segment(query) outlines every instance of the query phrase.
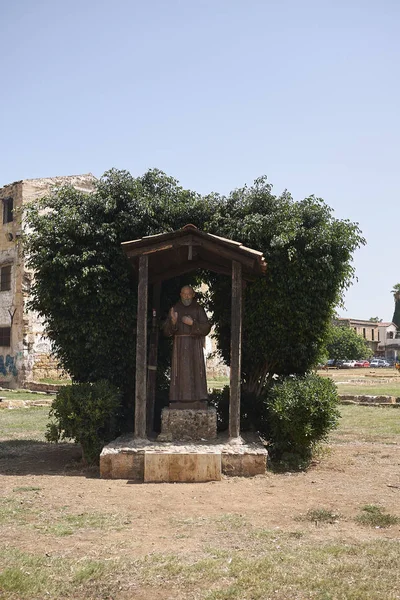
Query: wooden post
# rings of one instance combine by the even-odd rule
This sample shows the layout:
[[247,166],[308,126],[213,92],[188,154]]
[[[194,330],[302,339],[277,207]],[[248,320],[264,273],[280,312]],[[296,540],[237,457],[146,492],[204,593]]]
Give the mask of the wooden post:
[[150,342],[147,379],[147,434],[148,436],[152,434],[154,430],[154,413],[155,403],[156,381],[157,367],[158,349],[159,327],[160,298],[161,290],[161,282],[153,283],[153,291],[152,308],[153,312],[152,329],[150,337]]
[[240,437],[240,397],[241,389],[240,385],[241,371],[241,341],[242,319],[242,264],[236,261],[232,261],[232,290],[231,313],[231,352],[230,375],[230,396],[229,419],[229,436],[232,441]]
[[138,439],[146,439],[146,394],[147,348],[147,315],[148,293],[148,255],[141,255],[139,259],[139,272],[138,293],[137,316],[136,364],[135,408],[135,424],[134,437]]

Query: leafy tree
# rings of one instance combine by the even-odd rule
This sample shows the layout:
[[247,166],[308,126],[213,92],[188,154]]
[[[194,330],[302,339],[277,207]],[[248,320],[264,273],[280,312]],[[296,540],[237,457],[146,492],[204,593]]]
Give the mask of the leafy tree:
[[[30,306],[44,318],[47,332],[62,367],[70,373],[76,383],[94,382],[105,378],[123,390],[128,415],[133,416],[132,400],[134,381],[137,285],[129,263],[121,248],[121,242],[179,228],[190,221],[201,228],[212,209],[198,194],[185,190],[172,178],[157,170],[151,170],[142,177],[134,178],[127,172],[110,170],[96,184],[93,193],[83,193],[71,187],[61,187],[36,204],[28,206],[25,218],[30,231],[25,240],[28,264],[35,272]],[[166,305],[176,299],[180,282],[179,278],[163,286],[163,298]],[[161,366],[168,353],[168,341],[161,340],[161,345],[166,351],[160,353]],[[166,370],[160,369],[161,379]]]
[[395,302],[395,306],[394,313],[392,318],[392,322],[400,329],[400,283],[394,285],[392,290],[391,293],[393,294]]
[[[242,358],[242,377],[244,394],[261,397],[275,374],[282,377],[293,374],[302,376],[311,368],[325,339],[333,309],[353,279],[352,252],[364,242],[357,224],[333,218],[331,209],[320,199],[312,196],[296,203],[287,191],[276,197],[265,177],[256,180],[253,186],[235,190],[226,197],[213,194],[206,197],[182,188],[176,180],[157,170],[151,170],[136,179],[124,171],[110,170],[96,183],[93,193],[86,194],[69,187],[62,187],[40,202],[28,208],[25,218],[31,232],[25,239],[29,265],[35,272],[31,305],[45,320],[47,331],[62,367],[69,372],[76,383],[91,383],[105,378],[123,391],[125,412],[132,419],[134,413],[132,403],[134,378],[137,283],[121,247],[121,242],[176,229],[190,222],[203,230],[235,240],[264,253],[268,263],[267,277],[248,284],[244,294]],[[227,364],[230,357],[230,278],[207,271],[190,277],[175,278],[163,284],[162,309],[164,315],[177,296],[180,286],[198,278],[210,284],[208,301],[213,312],[218,345]],[[160,337],[158,380],[159,396],[166,387],[170,354],[170,341]]]
[[368,359],[373,356],[373,352],[364,339],[351,328],[342,326],[335,326],[333,325],[329,327],[326,343],[326,349],[327,353],[331,359],[337,359],[359,360]]
[[369,318],[370,323],[371,322],[378,323],[383,321],[383,319],[381,319],[377,316],[375,317],[373,317]]
[[[267,277],[247,285],[244,296],[242,360],[242,378],[244,392],[260,395],[265,384],[269,385],[274,375],[304,374],[315,364],[321,346],[325,338],[335,305],[340,302],[342,294],[350,285],[354,272],[351,262],[352,252],[364,242],[357,224],[333,218],[331,209],[320,198],[310,197],[296,203],[287,191],[280,196],[272,195],[272,187],[263,176],[256,180],[253,186],[239,189],[219,201],[210,226],[211,231],[225,237],[242,241],[245,245],[262,251],[267,261]],[[217,340],[225,361],[229,363],[230,345],[230,280],[213,274],[209,279]]]

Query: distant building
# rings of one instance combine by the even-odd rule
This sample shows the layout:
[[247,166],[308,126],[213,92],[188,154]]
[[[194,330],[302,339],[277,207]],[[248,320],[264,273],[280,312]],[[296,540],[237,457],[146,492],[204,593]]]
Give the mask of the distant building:
[[334,325],[352,328],[357,334],[363,337],[376,356],[381,356],[386,358],[395,359],[400,355],[400,333],[394,323],[390,322],[374,322],[367,320],[362,320],[346,318],[337,318],[332,321]]
[[0,197],[2,212],[2,218],[0,234],[0,384],[9,387],[20,387],[26,381],[57,375],[57,363],[51,355],[51,345],[44,333],[42,320],[26,307],[34,274],[26,268],[21,242],[23,226],[21,209],[23,205],[36,200],[48,194],[54,186],[70,185],[85,192],[93,191],[95,177],[89,173],[84,175],[22,180],[0,188]]

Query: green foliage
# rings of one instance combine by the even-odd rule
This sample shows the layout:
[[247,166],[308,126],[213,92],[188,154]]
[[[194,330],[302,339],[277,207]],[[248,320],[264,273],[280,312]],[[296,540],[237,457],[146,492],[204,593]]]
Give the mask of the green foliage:
[[[210,225],[212,233],[238,240],[247,246],[263,252],[268,265],[266,278],[247,285],[244,296],[242,359],[242,380],[245,391],[261,395],[266,380],[276,375],[305,374],[315,363],[335,306],[351,282],[354,272],[351,262],[352,252],[364,242],[357,224],[334,219],[330,208],[320,199],[312,196],[296,203],[286,191],[280,197],[272,195],[272,187],[264,177],[255,181],[253,187],[236,190],[218,203]],[[225,361],[230,364],[230,280],[221,276],[211,275],[209,279],[210,287],[210,303],[214,311],[217,341]]]
[[[136,328],[137,285],[129,263],[121,248],[121,242],[178,228],[189,222],[202,227],[210,209],[210,203],[202,200],[197,194],[181,188],[175,180],[156,170],[150,171],[142,177],[134,178],[127,172],[111,170],[95,183],[93,193],[83,193],[71,187],[62,187],[49,196],[27,208],[26,218],[30,231],[25,240],[29,266],[35,271],[31,305],[45,320],[47,332],[62,367],[78,382],[88,382],[106,378],[115,383],[128,395],[132,393],[134,381],[135,348],[134,335]],[[176,300],[180,284],[179,278],[163,287],[163,298],[166,304]]]
[[[285,468],[305,468],[309,463],[317,443],[325,440],[330,431],[337,427],[340,414],[338,408],[338,397],[336,387],[333,381],[314,374],[285,378],[274,382],[270,388],[266,388],[262,397],[258,397],[254,394],[242,393],[241,400],[241,431],[258,431],[268,443],[268,451],[273,461]],[[213,405],[217,408],[218,426],[220,430],[227,430],[229,421],[229,387],[222,390],[213,390],[210,398]]]
[[[118,386],[123,395],[122,427],[132,431],[134,410],[133,402],[137,292],[136,276],[121,248],[121,242],[178,229],[190,222],[203,230],[238,241],[265,254],[268,264],[267,277],[247,284],[244,296],[242,355],[243,417],[253,427],[260,427],[265,389],[275,376],[304,375],[314,363],[324,339],[334,306],[350,284],[354,273],[351,261],[353,251],[364,242],[357,224],[333,218],[331,209],[319,198],[310,197],[296,203],[287,192],[275,197],[265,177],[256,180],[252,187],[235,190],[226,197],[213,194],[206,197],[182,188],[176,180],[157,170],[151,170],[136,179],[124,171],[111,170],[95,183],[93,193],[84,193],[69,187],[62,187],[26,209],[25,219],[30,232],[25,239],[28,264],[35,272],[30,306],[42,316],[61,367],[69,374],[74,382],[87,383],[105,379]],[[202,280],[210,285],[208,301],[214,316],[217,343],[226,363],[230,362],[230,278],[207,271],[163,281],[161,318],[177,298],[181,285]],[[157,377],[157,406],[161,406],[168,383],[171,341],[160,336]]]
[[50,415],[51,420],[47,426],[46,439],[52,442],[57,442],[64,439],[72,439],[81,444],[84,458],[89,463],[97,463],[102,447],[115,437],[117,429],[117,419],[121,401],[121,396],[117,388],[105,380],[100,380],[94,383],[74,384],[61,388],[51,406]]
[[327,353],[331,359],[338,359],[359,360],[368,359],[373,356],[373,351],[368,345],[366,341],[351,328],[342,326],[337,326],[331,325],[328,329],[325,348]]
[[322,378],[314,374],[305,376],[289,378],[275,383],[269,391],[266,400],[266,410],[264,420],[265,427],[263,432],[270,443],[269,451],[274,461],[280,461],[286,466],[295,466],[306,467],[311,458],[313,450],[318,442],[325,440],[329,432],[337,427],[340,414],[338,408],[338,398],[335,384],[329,379]]
[[400,284],[397,284],[393,286],[392,293],[394,297],[395,302],[395,306],[394,313],[392,318],[392,322],[396,325],[399,330],[400,328]]
[[340,516],[339,514],[332,511],[328,509],[320,508],[322,509],[312,509],[308,510],[304,518],[304,520],[310,521],[316,524],[333,524],[337,522]]
[[[242,390],[241,397],[240,424],[241,431],[256,431],[261,432],[265,435],[266,404],[264,396],[257,396],[253,393],[247,393]],[[209,396],[209,401],[217,410],[217,426],[219,431],[226,431],[229,426],[229,400],[230,390],[228,385],[221,389],[214,389]]]
[[355,518],[356,522],[362,525],[366,526],[382,528],[386,528],[396,524],[400,521],[399,517],[386,513],[385,510],[378,506],[374,505],[365,505],[361,510],[363,511]]

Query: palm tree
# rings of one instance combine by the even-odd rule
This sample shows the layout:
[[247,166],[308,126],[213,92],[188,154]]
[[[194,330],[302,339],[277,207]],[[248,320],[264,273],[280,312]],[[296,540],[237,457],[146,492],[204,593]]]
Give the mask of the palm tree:
[[393,316],[392,321],[397,327],[399,330],[400,328],[400,283],[398,283],[393,286],[393,288],[391,292],[393,294],[395,302],[395,308]]

